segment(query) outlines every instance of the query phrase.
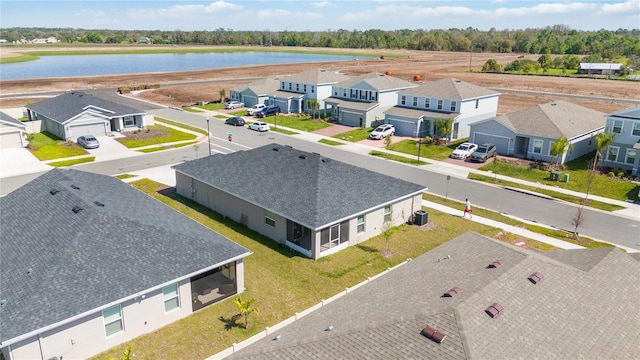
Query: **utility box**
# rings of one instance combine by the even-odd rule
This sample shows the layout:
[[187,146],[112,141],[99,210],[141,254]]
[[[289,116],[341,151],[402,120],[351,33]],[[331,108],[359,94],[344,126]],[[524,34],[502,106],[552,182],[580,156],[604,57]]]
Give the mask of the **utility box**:
[[570,173],[565,173],[563,177],[563,182],[564,182],[568,183],[570,175],[568,174]]
[[552,181],[559,181],[560,177],[560,172],[556,171],[551,171],[549,176],[549,180]]
[[425,210],[419,210],[414,212],[414,224],[420,226],[426,225],[428,222],[428,214]]

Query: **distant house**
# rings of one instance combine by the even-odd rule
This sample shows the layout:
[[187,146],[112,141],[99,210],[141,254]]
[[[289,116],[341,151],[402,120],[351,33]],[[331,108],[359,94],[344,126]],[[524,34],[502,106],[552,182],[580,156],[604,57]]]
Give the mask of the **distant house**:
[[280,82],[279,78],[263,78],[247,84],[235,87],[229,90],[229,96],[230,100],[235,100],[244,103],[246,107],[251,107],[257,104],[264,104],[268,103],[273,94],[278,90]]
[[3,112],[0,112],[0,149],[14,148],[19,147],[23,147],[27,145],[26,141],[23,136],[26,129],[26,125],[22,122],[14,118]]
[[421,195],[426,189],[422,186],[311,153],[276,144],[272,144],[250,150],[224,154],[218,154],[172,166],[176,173],[176,189],[178,193],[248,227],[279,243],[314,259],[329,255],[380,234],[386,224],[396,226],[409,220],[416,211],[421,209]]
[[138,40],[138,43],[143,44],[152,44],[153,42],[151,38],[144,36],[140,36]]
[[581,74],[606,75],[616,75],[620,73],[622,69],[622,63],[579,63],[578,73]]
[[49,37],[47,38],[39,38],[33,39],[32,38],[31,43],[36,44],[42,44],[57,43],[61,41],[54,37]]
[[331,96],[332,85],[351,78],[338,72],[318,68],[280,78],[279,88],[272,96],[272,102],[279,106],[284,113],[301,113],[309,111],[307,101],[311,99],[317,101],[319,110],[325,108],[324,100]]
[[640,351],[640,281],[640,257],[638,253],[626,253],[615,247],[575,250],[535,251],[523,249],[493,240],[475,233],[468,232],[376,278],[350,289],[347,293],[316,305],[314,310],[305,311],[267,329],[267,335],[245,347],[235,346],[224,353],[229,360],[270,359],[600,359],[637,359]]
[[[567,162],[595,150],[595,136],[604,130],[605,114],[573,103],[558,100],[549,103],[536,105],[529,108],[473,123],[470,126],[471,130],[470,141],[479,144],[487,142],[496,144],[498,154],[515,156],[534,160]],[[567,138],[573,147],[558,159],[550,154],[551,145],[563,135]]]
[[71,91],[53,98],[26,105],[28,116],[31,121],[42,120],[41,129],[64,139],[74,139],[82,135],[90,134],[96,136],[103,136],[113,131],[131,131],[143,128],[148,125],[153,125],[153,116],[144,111],[120,104],[80,91]]
[[53,169],[0,199],[0,218],[2,225],[0,236],[0,349],[5,359],[81,359],[89,357],[188,316],[197,310],[244,291],[244,259],[251,252],[157,201],[116,178],[73,170]]
[[370,127],[384,122],[385,111],[396,105],[398,93],[404,90],[417,87],[417,83],[407,81],[381,73],[373,72],[333,84],[332,89],[332,96],[325,99],[325,111],[330,109],[331,118],[341,124],[356,127]]
[[499,93],[495,91],[459,80],[450,78],[424,83],[419,86],[400,91],[397,96],[397,105],[385,111],[385,122],[395,125],[396,135],[418,137],[432,136],[436,133],[435,122],[439,119],[453,119],[451,134],[451,139],[457,139],[469,137],[470,131],[469,125],[474,122],[496,116],[499,97]]
[[606,131],[613,135],[614,139],[603,154],[603,165],[613,168],[617,168],[631,170],[632,175],[637,176],[640,160],[640,107],[635,107],[616,112],[606,115]]

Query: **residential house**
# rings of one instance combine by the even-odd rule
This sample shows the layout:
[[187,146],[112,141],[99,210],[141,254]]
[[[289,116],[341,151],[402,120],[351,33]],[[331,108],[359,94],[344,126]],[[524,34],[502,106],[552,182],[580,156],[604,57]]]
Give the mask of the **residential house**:
[[395,134],[398,135],[423,138],[423,137],[437,135],[435,123],[439,120],[452,120],[451,139],[457,139],[469,137],[470,132],[469,125],[474,122],[496,116],[500,93],[495,91],[453,78],[446,78],[436,81],[428,82],[416,87],[404,90],[398,93],[397,105],[385,111],[385,122],[394,125],[396,130]]
[[0,284],[0,348],[5,359],[74,359],[87,358],[192,314],[196,310],[244,290],[244,258],[251,254],[248,250],[146,195],[116,178],[74,170],[53,169],[0,199],[0,218],[2,225],[0,236]]
[[274,93],[278,90],[280,81],[278,77],[274,78],[266,78],[260,79],[246,85],[243,85],[232,88],[229,92],[229,96],[230,100],[240,101],[245,104],[246,107],[251,107],[257,104],[263,104],[267,103]]
[[316,68],[289,76],[280,78],[279,90],[274,93],[272,98],[272,102],[279,106],[282,111],[286,113],[298,113],[309,112],[307,100],[315,100],[318,105],[317,110],[325,108],[324,100],[332,95],[332,85],[350,78],[350,77],[339,72]]
[[[569,102],[557,100],[546,104],[540,104],[524,109],[471,124],[471,132],[470,141],[479,144],[487,142],[495,144],[499,154],[521,157],[528,159],[563,163],[570,161],[595,150],[596,143],[595,136],[604,129],[604,113],[597,111]],[[558,158],[550,154],[552,145],[563,135],[569,140],[571,147]]]
[[226,154],[218,154],[172,166],[176,173],[176,189],[178,193],[250,228],[279,243],[314,259],[331,254],[380,234],[386,226],[396,226],[409,220],[417,210],[421,209],[421,197],[424,187],[319,155],[276,144],[271,144],[254,149]]
[[407,81],[385,74],[372,72],[334,84],[332,88],[332,96],[325,99],[325,111],[331,109],[331,118],[341,124],[356,127],[365,127],[376,126],[384,122],[385,116],[384,112],[397,104],[397,94],[401,91],[412,88],[417,87],[417,83]]
[[579,63],[578,74],[606,75],[615,75],[619,74],[622,70],[622,63]]
[[26,125],[20,121],[3,112],[0,112],[0,149],[14,148],[21,147],[25,147],[27,143],[23,136],[26,129]]
[[604,166],[623,169],[630,170],[633,176],[638,175],[638,171],[640,159],[639,153],[640,151],[640,106],[623,110],[606,115],[606,123],[605,127],[607,132],[614,136],[613,142],[607,148],[602,160]]
[[136,109],[117,103],[80,91],[71,91],[55,97],[26,105],[29,121],[42,121],[41,131],[46,131],[63,139],[74,139],[82,135],[104,136],[113,131],[131,131],[140,129],[153,124],[153,116],[142,110]]
[[152,44],[153,42],[151,38],[145,36],[141,36],[140,38],[139,36],[138,43],[141,44]]
[[640,257],[613,247],[592,249],[540,251],[527,250],[468,232],[408,262],[320,304],[268,329],[267,335],[245,347],[237,346],[225,353],[227,359],[541,359],[637,359],[640,352],[640,283],[637,279],[640,272]]

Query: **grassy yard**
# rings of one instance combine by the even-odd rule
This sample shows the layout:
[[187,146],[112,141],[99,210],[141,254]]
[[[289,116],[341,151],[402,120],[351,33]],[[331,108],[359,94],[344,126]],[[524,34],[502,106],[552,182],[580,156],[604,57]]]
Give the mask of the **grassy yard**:
[[93,162],[96,158],[93,156],[90,156],[86,157],[76,159],[48,163],[48,165],[55,167],[66,167],[89,162]]
[[160,122],[178,127],[196,132],[200,133],[204,135],[207,135],[207,131],[204,129],[197,127],[178,122],[173,121],[162,118],[156,118],[156,120]]
[[346,141],[353,142],[358,142],[369,138],[370,134],[374,129],[373,126],[369,128],[357,128],[352,130],[332,136],[334,138]]
[[[331,124],[319,119],[312,119],[311,117],[305,116],[300,117],[296,116],[291,116],[279,114],[277,117],[277,126],[281,126],[290,128],[306,132],[313,132],[317,130],[331,126]],[[264,118],[258,119],[256,117],[256,121],[262,121],[268,123],[272,125],[272,130],[275,126],[275,116],[269,116]]]
[[[565,165],[566,170],[560,172],[563,174],[569,174],[569,182],[549,181],[549,171],[527,168],[498,161],[489,163],[481,167],[480,170],[491,171],[498,174],[520,179],[576,191],[586,193],[588,183],[587,156],[571,161]],[[590,194],[623,201],[631,200],[636,201],[638,198],[638,192],[640,189],[640,185],[631,181],[623,180],[599,174],[594,177],[591,187]]]
[[[115,139],[130,149],[144,146],[189,140],[193,140],[197,137],[192,134],[183,132],[167,127],[160,125],[152,125],[147,127],[150,131],[157,131],[162,133],[162,135],[145,138],[135,139],[137,138],[123,138]],[[140,132],[144,132],[146,130],[140,130]],[[135,136],[135,131],[133,135]]]
[[47,132],[43,132],[39,133],[35,133],[33,139],[30,144],[34,149],[29,151],[40,160],[44,161],[65,158],[89,154],[86,150],[71,141],[67,142]]
[[404,156],[394,155],[396,154],[390,154],[386,152],[374,150],[370,152],[369,151],[369,155],[383,158],[390,160],[408,164],[421,166],[419,165],[428,165],[429,163],[423,161],[419,161],[416,159],[409,158]]
[[[426,158],[436,160],[443,160],[449,157],[452,151],[460,144],[469,140],[467,139],[460,139],[446,146],[422,144],[420,146],[420,156]],[[417,141],[408,139],[392,144],[388,150],[409,154],[414,156],[418,155]]]
[[380,254],[385,247],[385,239],[380,236],[317,261],[310,260],[281,247],[277,243],[184,198],[174,195],[159,194],[166,186],[147,180],[140,180],[131,184],[149,195],[248,249],[254,253],[245,259],[245,283],[247,291],[242,295],[245,299],[254,295],[258,299],[255,305],[260,312],[249,317],[253,326],[249,331],[235,326],[225,332],[225,321],[237,313],[237,309],[230,299],[203,309],[186,318],[146,335],[139,337],[95,357],[97,359],[105,359],[111,356],[119,358],[126,347],[131,344],[136,358],[145,359],[173,358],[188,359],[200,359],[210,356],[263,330],[303,310],[401,262],[408,258],[414,258],[467,231],[474,231],[490,237],[496,236],[501,232],[496,229],[435,211],[430,211],[429,221],[434,227],[429,231],[406,225],[399,226],[388,242],[392,257],[386,258]]
[[323,139],[318,140],[319,143],[322,143],[327,145],[336,146],[344,145],[344,143],[327,139],[321,138]]
[[183,106],[182,109],[184,111],[195,113],[201,113],[205,111],[201,110],[192,107],[184,106]]
[[196,108],[200,108],[206,110],[213,111],[220,110],[224,109],[224,105],[226,105],[222,102],[220,103],[211,103],[203,105],[197,105]]

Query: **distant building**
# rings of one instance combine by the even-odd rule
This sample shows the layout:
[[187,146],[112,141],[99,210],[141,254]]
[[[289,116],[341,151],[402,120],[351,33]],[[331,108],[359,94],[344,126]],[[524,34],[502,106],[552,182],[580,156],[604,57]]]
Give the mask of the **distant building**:
[[149,38],[145,36],[143,36],[139,38],[138,43],[143,44],[151,44],[153,43],[152,39]]
[[579,74],[607,75],[616,75],[621,73],[622,67],[622,63],[580,63],[578,70]]

